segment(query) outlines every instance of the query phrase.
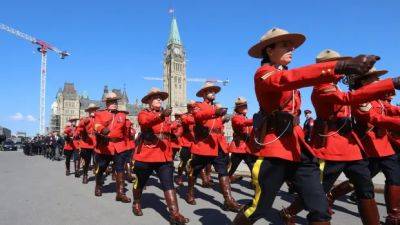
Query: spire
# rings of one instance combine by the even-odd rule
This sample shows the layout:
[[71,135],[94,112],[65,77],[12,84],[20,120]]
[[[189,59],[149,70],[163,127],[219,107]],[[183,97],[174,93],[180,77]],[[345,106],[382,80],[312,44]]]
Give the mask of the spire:
[[176,44],[181,45],[181,42],[178,27],[177,22],[175,16],[173,16],[171,24],[170,33],[168,41],[168,45],[172,44]]

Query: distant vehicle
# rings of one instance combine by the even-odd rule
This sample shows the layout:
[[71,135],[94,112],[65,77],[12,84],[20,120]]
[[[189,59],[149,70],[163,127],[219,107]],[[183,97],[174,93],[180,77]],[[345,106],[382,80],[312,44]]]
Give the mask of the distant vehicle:
[[4,151],[17,151],[17,145],[11,140],[6,140],[5,142],[4,140],[3,147]]

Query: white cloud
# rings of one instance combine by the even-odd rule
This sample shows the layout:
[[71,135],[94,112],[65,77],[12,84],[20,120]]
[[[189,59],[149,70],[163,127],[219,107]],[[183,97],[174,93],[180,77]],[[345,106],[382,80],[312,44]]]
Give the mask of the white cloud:
[[24,116],[22,113],[18,112],[14,114],[15,115],[10,116],[10,119],[14,121],[23,121],[32,122],[36,122],[37,120],[34,116],[30,115]]
[[25,119],[27,120],[25,121],[34,122],[36,121],[36,118],[31,115],[27,115]]
[[24,118],[22,114],[23,113],[18,112],[14,114],[15,115],[10,116],[11,120],[18,121],[24,120]]

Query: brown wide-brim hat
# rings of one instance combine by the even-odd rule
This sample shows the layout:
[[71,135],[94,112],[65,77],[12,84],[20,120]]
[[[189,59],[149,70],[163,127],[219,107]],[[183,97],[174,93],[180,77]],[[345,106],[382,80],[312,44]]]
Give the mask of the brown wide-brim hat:
[[78,120],[80,119],[75,117],[70,119],[69,118],[69,122],[79,121]]
[[85,112],[94,111],[98,110],[100,107],[99,107],[95,104],[94,103],[90,103],[88,107],[88,108],[85,109]]
[[154,88],[151,88],[147,95],[142,98],[141,102],[147,104],[150,99],[157,96],[158,97],[160,97],[162,101],[166,100],[169,96],[170,95],[166,92],[159,90],[161,89],[156,88],[152,87]]
[[283,29],[277,28],[273,28],[268,31],[263,35],[258,43],[254,45],[248,50],[248,54],[252,57],[257,58],[263,58],[263,50],[268,46],[272,44],[284,41],[288,41],[292,43],[294,47],[294,48],[298,48],[299,46],[303,44],[306,39],[306,38],[303,34],[297,33],[290,33],[287,31]]
[[319,63],[332,61],[343,60],[349,59],[352,57],[346,56],[341,56],[338,52],[331,49],[326,49],[322,51],[317,55],[316,59],[316,63]]
[[106,102],[110,102],[117,101],[121,99],[122,98],[115,93],[113,92],[108,92],[104,98],[103,101]]
[[307,109],[303,111],[305,112],[303,113],[307,114],[311,114],[313,112],[311,110]]
[[247,106],[247,100],[243,97],[238,97],[236,101],[235,102],[235,108],[238,108],[244,106],[248,107]]
[[370,71],[366,73],[365,76],[370,77],[374,76],[379,77],[389,72],[387,71],[389,70],[378,70],[374,67],[373,67],[369,70]]
[[221,89],[221,87],[215,85],[211,82],[206,82],[203,86],[196,94],[197,97],[203,97],[204,93],[209,92],[207,91],[211,91],[215,93],[219,93]]

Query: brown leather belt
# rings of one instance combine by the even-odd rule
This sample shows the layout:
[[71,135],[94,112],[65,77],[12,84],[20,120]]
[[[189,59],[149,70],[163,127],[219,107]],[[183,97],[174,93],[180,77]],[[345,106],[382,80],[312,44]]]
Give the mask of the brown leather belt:
[[216,134],[223,134],[223,131],[219,129],[211,129],[211,131],[209,132]]
[[114,143],[116,142],[120,142],[125,140],[122,138],[109,138],[110,143],[111,142],[115,142]]

